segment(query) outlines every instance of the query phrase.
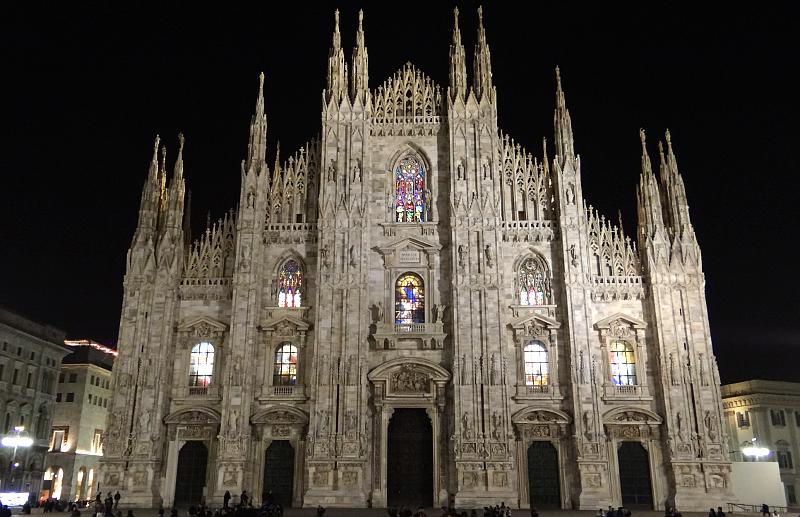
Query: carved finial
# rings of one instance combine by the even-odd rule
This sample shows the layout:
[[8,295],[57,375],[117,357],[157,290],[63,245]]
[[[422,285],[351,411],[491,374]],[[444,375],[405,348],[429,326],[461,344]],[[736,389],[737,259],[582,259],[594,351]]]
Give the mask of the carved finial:
[[479,30],[483,30],[483,15],[482,6],[479,6],[477,11],[479,20]]
[[160,136],[157,134],[155,138],[154,145],[154,159],[156,158],[158,151],[158,150],[160,143]]
[[179,155],[182,154],[183,149],[185,141],[185,138],[182,132],[178,134],[179,145],[179,149],[178,151]]
[[338,7],[335,11],[335,31],[338,32],[339,32],[339,12]]
[[643,148],[644,150],[645,148],[646,141],[645,130],[641,128],[640,128],[640,138]]
[[359,12],[358,21],[359,23],[358,30],[361,31],[363,30],[363,9],[360,9]]
[[259,75],[259,95],[263,95],[263,91],[265,76],[263,71],[261,71]]
[[456,27],[458,26],[458,22],[459,10],[457,6],[455,7],[454,8],[454,22]]

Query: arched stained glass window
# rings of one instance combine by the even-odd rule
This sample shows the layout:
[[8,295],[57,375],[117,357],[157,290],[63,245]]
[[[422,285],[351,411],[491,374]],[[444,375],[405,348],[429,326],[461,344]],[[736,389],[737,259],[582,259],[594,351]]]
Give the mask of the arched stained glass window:
[[424,323],[425,319],[424,308],[424,285],[421,277],[414,273],[405,273],[398,278],[395,288],[395,318],[396,324]]
[[279,273],[278,304],[279,307],[301,307],[302,303],[302,294],[304,290],[303,280],[303,273],[301,268],[297,261],[293,260],[287,260],[281,268]]
[[620,340],[616,340],[611,343],[610,350],[610,361],[612,381],[613,385],[636,385],[636,374],[634,348],[628,342]]
[[395,170],[395,222],[425,222],[425,169],[418,159],[412,156],[407,156],[398,163]]
[[539,259],[531,257],[525,260],[521,265],[518,272],[518,279],[519,301],[520,305],[544,305],[547,301],[548,290],[547,281],[544,268]]
[[273,373],[273,385],[288,386],[292,386],[296,384],[297,380],[297,348],[293,345],[289,343],[285,343],[276,351]]
[[549,385],[549,365],[547,352],[545,346],[540,341],[532,341],[525,346],[523,350],[524,358],[525,380],[525,385]]
[[189,386],[208,386],[211,382],[213,373],[214,357],[214,348],[212,344],[207,342],[201,342],[193,346],[191,351],[190,370],[190,377]]

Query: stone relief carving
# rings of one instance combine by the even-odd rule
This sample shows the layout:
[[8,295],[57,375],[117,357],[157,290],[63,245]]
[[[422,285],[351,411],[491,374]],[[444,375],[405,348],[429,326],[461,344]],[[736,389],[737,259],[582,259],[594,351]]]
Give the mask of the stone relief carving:
[[631,330],[629,324],[618,318],[609,324],[609,334],[614,337],[622,338],[631,336]]
[[239,431],[240,417],[239,412],[235,409],[231,409],[229,413],[227,429],[228,431],[228,438],[235,441],[239,436]]
[[391,391],[397,393],[424,393],[429,392],[430,382],[430,378],[426,373],[417,370],[411,365],[402,365],[399,370],[391,374],[390,381]]

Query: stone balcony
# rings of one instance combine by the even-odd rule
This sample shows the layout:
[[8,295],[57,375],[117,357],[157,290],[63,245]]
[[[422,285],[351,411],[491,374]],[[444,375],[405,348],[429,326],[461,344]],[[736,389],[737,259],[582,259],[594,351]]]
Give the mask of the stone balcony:
[[259,401],[305,401],[307,397],[305,393],[305,386],[301,384],[299,385],[268,385],[262,386],[260,394],[258,397]]
[[376,324],[376,329],[373,335],[377,349],[386,349],[413,350],[426,349],[433,350],[442,349],[446,335],[441,322],[435,323],[412,323],[408,324],[382,323]]
[[549,385],[523,385],[525,384],[516,386],[514,398],[517,400],[559,400],[563,398],[560,392],[559,386]]
[[604,401],[647,401],[652,400],[652,397],[647,386],[637,385],[603,385],[603,395],[602,397]]
[[221,394],[219,386],[212,385],[210,386],[179,386],[173,387],[173,399],[184,401],[198,401],[217,402],[221,400]]

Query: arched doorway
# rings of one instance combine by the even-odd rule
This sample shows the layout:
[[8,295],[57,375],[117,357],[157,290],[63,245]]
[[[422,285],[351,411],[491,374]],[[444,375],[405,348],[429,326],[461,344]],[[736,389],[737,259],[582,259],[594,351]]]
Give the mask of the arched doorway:
[[558,452],[550,441],[533,441],[528,449],[528,476],[530,500],[531,507],[542,508],[560,508],[560,486],[558,456]]
[[293,492],[294,468],[294,450],[288,440],[274,440],[267,449],[265,454],[264,477],[262,501],[266,503],[270,500],[269,493],[271,492],[273,502],[279,504],[285,508],[291,507]]
[[647,451],[640,442],[624,441],[618,446],[618,458],[621,498],[624,506],[639,506],[651,508],[653,504],[649,460]]
[[415,508],[420,505],[430,507],[433,503],[433,443],[431,422],[424,408],[399,408],[394,410],[388,427],[387,446],[387,504],[394,507],[404,505],[410,508]]
[[206,482],[206,473],[208,458],[208,449],[202,441],[189,441],[179,450],[177,469],[177,475],[175,489],[175,505],[185,506],[199,504],[203,497],[203,492]]

